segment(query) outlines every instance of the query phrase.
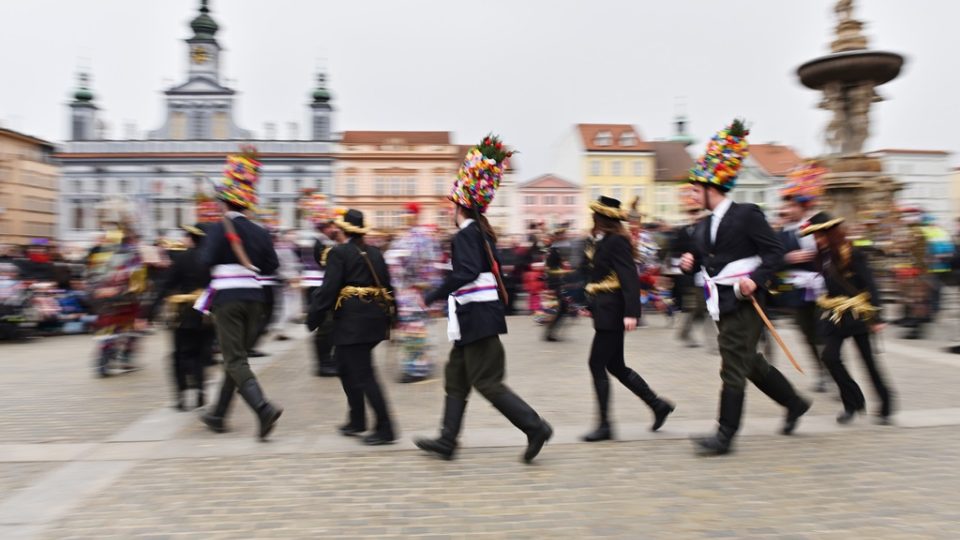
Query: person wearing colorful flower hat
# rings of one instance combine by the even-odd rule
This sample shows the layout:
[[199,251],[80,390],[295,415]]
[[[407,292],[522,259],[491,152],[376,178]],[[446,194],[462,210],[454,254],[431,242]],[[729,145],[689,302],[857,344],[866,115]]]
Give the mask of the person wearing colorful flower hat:
[[507,332],[505,309],[507,298],[496,253],[496,235],[484,214],[490,204],[501,181],[505,161],[514,153],[495,136],[490,135],[468,152],[459,170],[449,198],[457,205],[453,220],[459,229],[452,241],[452,271],[439,287],[427,293],[423,301],[426,306],[446,297],[448,304],[448,337],[453,344],[445,370],[445,399],[441,433],[438,439],[417,438],[414,443],[421,449],[446,459],[453,459],[458,445],[458,439],[469,393],[475,389],[527,436],[527,447],[522,459],[527,463],[532,462],[553,434],[553,429],[536,411],[504,384],[505,368],[505,353],[499,335]]
[[385,254],[396,293],[398,320],[395,340],[401,352],[400,369],[400,383],[413,383],[425,380],[434,373],[433,347],[429,344],[428,334],[429,314],[420,308],[423,291],[439,285],[440,277],[438,267],[442,255],[440,247],[432,231],[420,224],[421,206],[413,201],[404,206],[407,229],[396,237]]
[[267,400],[248,362],[248,352],[255,340],[264,312],[265,300],[261,276],[271,275],[277,271],[279,263],[270,235],[263,227],[248,219],[247,214],[252,214],[258,202],[257,189],[261,166],[252,147],[245,147],[240,154],[228,156],[223,177],[216,189],[222,212],[221,222],[209,224],[200,257],[202,267],[209,269],[211,278],[207,289],[193,306],[200,311],[213,313],[225,374],[216,405],[201,418],[211,430],[219,433],[226,431],[225,420],[234,392],[238,392],[259,419],[258,437],[264,441],[273,429],[284,409]]
[[589,365],[598,404],[599,420],[597,428],[583,437],[586,443],[613,439],[613,433],[608,413],[610,394],[609,372],[644,402],[655,415],[651,431],[658,430],[674,410],[674,405],[658,396],[640,375],[625,365],[624,358],[625,332],[636,330],[641,315],[640,294],[640,279],[634,262],[636,250],[632,236],[623,223],[628,217],[619,200],[603,196],[591,202],[589,207],[593,212],[594,249],[588,263],[589,269],[586,291],[595,331],[589,358]]
[[786,378],[756,350],[764,324],[750,299],[755,295],[762,301],[764,290],[783,260],[783,247],[758,205],[734,203],[727,195],[735,187],[738,174],[748,154],[747,129],[742,120],[734,120],[732,124],[719,132],[709,141],[706,151],[690,172],[688,183],[694,187],[696,197],[712,215],[700,221],[693,234],[695,250],[681,256],[681,269],[688,273],[699,272],[703,278],[708,310],[719,327],[718,343],[722,359],[721,372],[722,387],[719,410],[718,429],[715,435],[694,438],[695,447],[700,455],[719,455],[728,453],[741,422],[747,380],[787,410],[782,433],[788,435],[794,431],[800,417],[809,410],[811,403],[800,396]]
[[801,230],[803,237],[814,236],[818,251],[816,263],[824,276],[826,292],[817,299],[817,304],[825,313],[819,325],[819,330],[824,342],[822,358],[839,389],[844,409],[837,417],[837,423],[848,424],[865,409],[865,398],[860,388],[843,365],[841,354],[843,342],[849,337],[853,337],[881,403],[877,423],[889,424],[892,413],[892,396],[879,367],[871,346],[870,333],[880,331],[885,327],[881,314],[882,302],[866,256],[861,250],[852,246],[845,233],[842,218],[834,218],[823,212],[819,212],[806,222]]
[[785,250],[783,264],[776,276],[776,293],[771,300],[777,307],[793,315],[795,323],[801,330],[818,370],[814,391],[822,393],[827,391],[828,373],[820,358],[821,345],[817,328],[820,315],[816,300],[823,288],[823,280],[816,265],[817,245],[811,236],[800,236],[800,227],[815,214],[817,202],[823,192],[822,176],[828,171],[817,163],[812,161],[803,164],[789,173],[787,182],[781,191],[782,204],[780,210],[785,225],[778,234]]
[[335,347],[335,361],[348,404],[348,422],[338,429],[343,436],[357,436],[367,431],[365,400],[369,402],[376,415],[375,429],[361,440],[365,445],[383,445],[395,443],[397,436],[385,396],[377,379],[373,361],[373,348],[388,338],[396,307],[390,275],[381,251],[364,240],[370,230],[364,226],[364,214],[357,210],[349,209],[334,221],[349,240],[331,248],[326,255],[324,281],[314,295],[309,309],[307,324],[309,331],[319,329],[329,311],[333,311],[332,343]]

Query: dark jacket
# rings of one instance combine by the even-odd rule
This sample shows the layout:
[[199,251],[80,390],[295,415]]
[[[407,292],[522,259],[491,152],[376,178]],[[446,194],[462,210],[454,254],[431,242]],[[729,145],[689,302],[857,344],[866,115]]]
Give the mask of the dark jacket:
[[612,273],[616,274],[621,289],[607,292],[600,292],[588,297],[595,330],[624,330],[623,318],[628,317],[640,318],[641,314],[639,275],[633,257],[633,251],[629,239],[617,234],[608,234],[595,244],[595,249],[590,266],[588,277],[588,284],[601,282]]
[[[489,238],[485,238],[477,222],[473,222],[455,234],[452,244],[452,271],[438,288],[425,295],[425,303],[430,304],[438,300],[445,299],[459,288],[476,280],[482,272],[492,272],[490,261],[482,242],[487,241],[493,253],[497,253],[495,244]],[[456,312],[460,323],[461,339],[456,342],[454,346],[463,346],[487,337],[507,333],[504,307],[501,301],[467,303],[456,307]]]
[[[858,249],[852,248],[849,268],[845,272],[839,273],[832,267],[832,262],[828,258],[824,258],[822,270],[826,288],[826,296],[831,297],[844,296],[853,297],[863,292],[870,293],[870,304],[879,309],[881,308],[881,300],[866,254]],[[820,322],[820,331],[827,336],[839,332],[847,336],[868,333],[870,329],[866,321],[854,318],[852,314],[848,312],[842,318],[839,326],[829,320],[829,311]],[[870,323],[882,322],[879,312],[871,319]]]
[[[711,215],[699,221],[693,234],[695,249],[692,253],[695,258],[694,267],[690,273],[694,273],[705,267],[710,276],[716,276],[727,264],[743,258],[759,255],[761,259],[761,265],[748,276],[756,283],[759,291],[768,287],[774,273],[781,265],[784,247],[768,223],[761,209],[757,205],[732,203],[718,227],[715,244],[710,239]],[[720,314],[735,312],[739,304],[732,286],[719,285],[718,289]]]
[[[258,268],[261,276],[274,275],[280,266],[270,235],[265,229],[242,216],[235,216],[232,220],[235,229],[252,264]],[[226,237],[223,223],[219,222],[209,227],[201,251],[201,265],[209,271],[218,264],[240,264]],[[264,292],[259,287],[249,289],[228,289],[219,291],[214,295],[212,306],[214,307],[231,302],[246,301],[265,302]]]
[[[188,248],[190,249],[168,252],[172,263],[166,278],[161,284],[156,299],[150,310],[150,317],[151,321],[168,296],[180,294],[189,294],[206,287],[210,280],[209,269],[201,264],[199,248]],[[203,315],[193,308],[193,303],[181,305],[178,328],[191,329],[200,328],[203,324]]]
[[[817,271],[815,261],[810,262],[789,264],[785,262],[781,263],[775,285],[777,294],[772,297],[771,304],[776,307],[792,309],[800,308],[807,303],[805,290],[796,288],[782,281],[779,274],[785,274],[791,271],[808,271],[813,272]],[[784,254],[802,249],[797,228],[780,230],[777,234],[783,245]]]
[[[310,321],[322,321],[329,310],[334,310],[334,329],[331,335],[334,345],[348,345],[366,343],[377,343],[386,339],[391,321],[379,302],[355,296],[343,299],[338,310],[336,305],[342,289],[347,286],[362,287],[376,287],[376,282],[361,252],[365,252],[383,287],[393,296],[393,291],[387,266],[379,248],[360,244],[359,239],[354,238],[348,242],[331,248],[327,255],[324,283],[314,292],[310,309]],[[318,324],[313,322],[310,326]]]

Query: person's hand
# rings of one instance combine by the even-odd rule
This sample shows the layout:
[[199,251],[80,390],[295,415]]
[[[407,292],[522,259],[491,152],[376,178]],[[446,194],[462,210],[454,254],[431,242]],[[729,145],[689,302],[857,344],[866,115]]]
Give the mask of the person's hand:
[[749,278],[741,278],[738,284],[740,293],[745,299],[753,295],[753,293],[757,290],[757,286],[753,280]]
[[795,250],[787,253],[784,257],[784,261],[789,264],[796,264],[810,262],[815,258],[815,252],[808,250]]
[[310,333],[318,329],[322,322],[319,316],[319,312],[313,311],[309,311],[307,315],[306,321],[306,325]]
[[680,265],[681,270],[685,272],[690,272],[693,268],[694,262],[694,256],[689,252],[683,254],[681,258]]
[[625,331],[629,332],[637,329],[638,319],[634,317],[624,317],[623,322]]
[[887,323],[879,323],[871,326],[871,331],[874,333],[879,333],[883,331],[887,328]]

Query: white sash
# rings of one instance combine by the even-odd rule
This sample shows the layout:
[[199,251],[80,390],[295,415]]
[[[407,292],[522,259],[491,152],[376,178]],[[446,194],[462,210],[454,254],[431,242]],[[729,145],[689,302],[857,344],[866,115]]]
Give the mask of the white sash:
[[792,286],[797,289],[805,289],[804,301],[809,302],[815,301],[825,290],[825,283],[821,274],[817,272],[800,270],[792,270],[787,272],[783,279],[783,282]]
[[480,274],[475,281],[460,288],[448,297],[448,326],[447,333],[449,341],[458,341],[461,337],[460,326],[456,311],[457,305],[478,302],[486,302],[499,301],[498,287],[495,276],[490,272],[485,272]]
[[324,280],[325,272],[318,270],[304,270],[301,280],[301,286],[305,288],[309,288],[322,287]]
[[211,281],[208,287],[194,303],[193,308],[204,313],[208,313],[215,293],[220,290],[237,289],[261,289],[263,285],[259,279],[257,273],[239,264],[215,265],[211,272]]
[[734,261],[728,264],[715,276],[709,276],[705,268],[701,268],[700,275],[704,281],[704,287],[707,309],[714,321],[719,321],[720,317],[718,285],[733,286],[739,298],[739,293],[736,287],[740,279],[747,277],[761,264],[760,256],[753,256]]

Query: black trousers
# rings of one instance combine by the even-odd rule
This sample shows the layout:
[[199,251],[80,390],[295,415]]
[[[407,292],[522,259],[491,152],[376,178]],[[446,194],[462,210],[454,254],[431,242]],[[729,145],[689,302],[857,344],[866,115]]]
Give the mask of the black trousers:
[[[824,348],[822,358],[826,367],[838,386],[845,410],[849,412],[855,412],[865,408],[865,398],[863,392],[844,366],[841,356],[841,347],[847,336],[837,333],[824,337]],[[874,356],[868,333],[861,333],[852,336],[864,362],[875,390],[881,402],[880,414],[885,417],[892,414],[892,397]]]
[[251,350],[255,348],[260,339],[265,335],[270,325],[274,320],[275,315],[280,309],[283,297],[282,286],[266,286],[262,288],[264,296],[264,301],[261,316],[256,333],[256,339],[250,347]]
[[[317,363],[317,371],[333,373],[337,370],[336,358],[332,351],[334,347],[331,338],[334,326],[333,315],[333,311],[329,310],[324,320],[316,331],[313,336],[315,354],[315,358]],[[304,306],[309,306],[312,300],[314,293],[320,288],[315,287],[307,289]]]
[[369,403],[376,416],[375,430],[378,435],[393,440],[395,435],[386,400],[376,376],[373,360],[372,350],[378,343],[366,343],[362,344],[342,345],[336,346],[336,355],[339,368],[339,375],[343,389],[347,399],[349,411],[349,427],[366,431],[365,398]]
[[174,341],[173,364],[174,381],[178,392],[184,392],[188,387],[188,377],[193,376],[195,387],[202,392],[204,388],[205,369],[211,362],[214,337],[214,330],[210,327],[200,327],[198,328],[178,328],[173,331]]
[[763,355],[757,352],[757,345],[764,327],[762,321],[749,300],[739,303],[737,310],[720,316],[718,323],[719,334],[718,343],[722,360],[720,373],[724,389],[740,392],[744,391],[748,379],[755,384],[764,378],[772,367]]
[[556,337],[556,333],[561,326],[562,320],[566,314],[569,307],[567,299],[563,293],[563,289],[561,287],[553,288],[557,303],[555,317],[546,328],[546,337]]
[[248,380],[255,377],[249,365],[248,358],[248,352],[252,347],[257,337],[257,332],[261,321],[263,306],[260,302],[243,301],[224,304],[214,307],[214,319],[219,343],[224,362],[224,368],[227,375],[239,389]]
[[448,400],[462,401],[461,416],[471,389],[475,389],[515,426],[529,436],[542,429],[543,422],[535,410],[504,384],[505,370],[505,352],[498,335],[494,335],[460,346],[454,346],[451,350],[445,370],[445,390]]
[[654,410],[663,405],[661,401],[640,375],[625,365],[624,351],[625,337],[625,331],[621,329],[613,331],[605,330],[596,330],[591,349],[589,360],[589,366],[598,402],[599,419],[601,424],[607,424],[609,420],[609,379],[607,373],[613,376]]

